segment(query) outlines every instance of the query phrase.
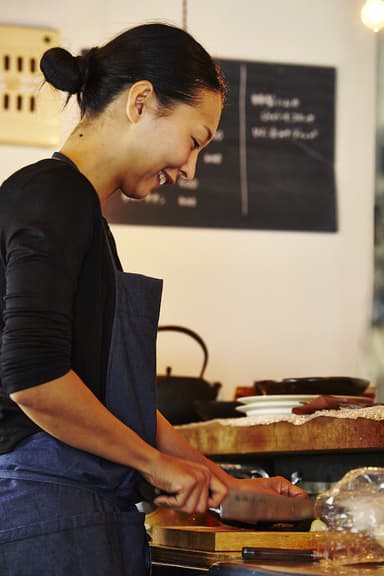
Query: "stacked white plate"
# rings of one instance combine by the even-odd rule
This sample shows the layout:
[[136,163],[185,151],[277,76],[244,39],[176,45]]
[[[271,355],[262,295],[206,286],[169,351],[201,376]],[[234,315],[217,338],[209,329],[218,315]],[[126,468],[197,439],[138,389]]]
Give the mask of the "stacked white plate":
[[244,413],[248,416],[257,416],[286,415],[292,413],[292,408],[308,402],[319,395],[298,395],[300,394],[288,395],[262,395],[237,398],[243,405],[236,407],[236,410]]

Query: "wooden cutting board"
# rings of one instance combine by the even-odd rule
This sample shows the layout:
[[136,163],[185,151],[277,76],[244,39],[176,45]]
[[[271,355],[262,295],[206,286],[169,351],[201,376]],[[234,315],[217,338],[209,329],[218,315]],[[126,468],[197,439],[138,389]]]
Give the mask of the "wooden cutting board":
[[313,550],[318,548],[322,537],[322,532],[265,532],[227,527],[189,526],[165,526],[157,525],[152,527],[151,533],[152,537],[152,544],[156,546],[164,546],[213,552],[226,551],[241,551],[243,547],[294,549],[300,550],[305,549]]
[[230,561],[235,559],[240,560],[241,558],[241,551],[223,551],[213,552],[198,550],[194,550],[163,546],[158,546],[151,543],[151,554],[152,562],[186,567],[191,568],[208,568],[217,562]]

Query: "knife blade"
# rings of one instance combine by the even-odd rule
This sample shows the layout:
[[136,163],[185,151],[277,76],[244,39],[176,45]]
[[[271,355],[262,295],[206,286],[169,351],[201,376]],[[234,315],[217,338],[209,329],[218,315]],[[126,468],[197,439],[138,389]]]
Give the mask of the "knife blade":
[[231,490],[221,504],[218,510],[221,519],[234,520],[253,524],[259,521],[273,521],[277,522],[284,521],[294,521],[315,518],[314,502],[308,498],[290,497],[290,496]]
[[[292,497],[283,495],[251,492],[245,491],[230,490],[226,497],[218,508],[209,508],[209,510],[215,513],[223,520],[233,520],[250,524],[254,524],[259,521],[275,522],[294,521],[315,518],[314,507],[314,501],[307,498]],[[143,481],[138,483],[137,490],[141,498],[148,502],[152,502],[158,496],[165,493],[157,489],[147,482]]]

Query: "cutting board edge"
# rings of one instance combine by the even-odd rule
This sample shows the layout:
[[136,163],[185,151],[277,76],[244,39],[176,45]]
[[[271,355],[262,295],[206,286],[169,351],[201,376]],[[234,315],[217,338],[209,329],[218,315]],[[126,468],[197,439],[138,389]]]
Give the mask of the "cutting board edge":
[[268,532],[252,531],[245,529],[234,529],[191,526],[154,526],[152,532],[152,544],[192,550],[199,550],[207,552],[240,552],[244,546],[266,548],[277,547],[283,549],[317,549],[322,540],[321,532],[298,532],[272,531]]

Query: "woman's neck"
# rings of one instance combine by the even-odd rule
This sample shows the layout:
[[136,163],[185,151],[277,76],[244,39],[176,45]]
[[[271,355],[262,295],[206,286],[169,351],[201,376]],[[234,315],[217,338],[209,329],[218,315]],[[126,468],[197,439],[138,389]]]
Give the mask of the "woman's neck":
[[105,130],[96,120],[91,123],[86,123],[80,122],[66,141],[60,151],[72,161],[83,175],[92,183],[99,197],[101,203],[104,203],[114,192],[118,187],[114,166],[113,152],[108,145],[110,139],[106,137]]

